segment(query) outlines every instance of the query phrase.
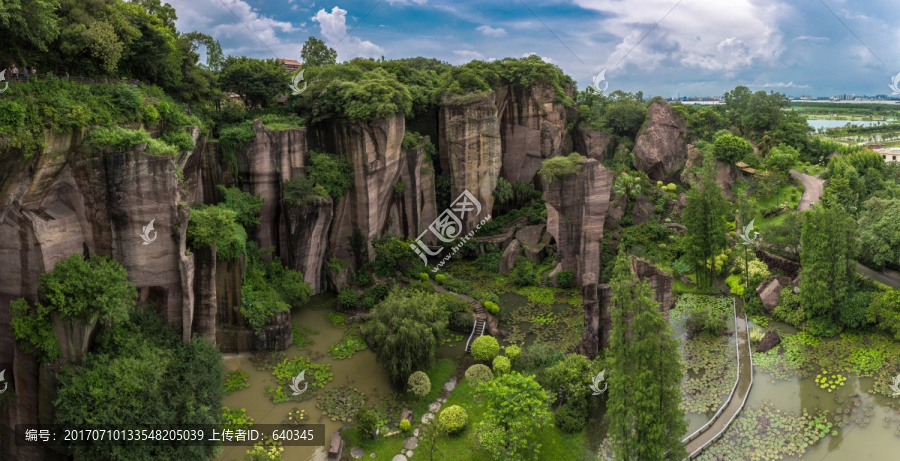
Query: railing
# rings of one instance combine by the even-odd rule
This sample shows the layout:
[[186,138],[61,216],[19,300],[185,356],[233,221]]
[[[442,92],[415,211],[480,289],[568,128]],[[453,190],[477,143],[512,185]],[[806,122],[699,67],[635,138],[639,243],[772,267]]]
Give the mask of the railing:
[[130,84],[136,84],[134,79],[107,77],[95,77],[73,76],[68,77],[60,76],[50,73],[39,73],[37,78],[30,75],[26,79],[21,72],[17,78],[8,71],[5,76],[7,81],[10,85],[19,84],[23,84],[34,79],[46,79],[49,75],[61,80],[66,80],[81,84],[123,83]]
[[728,397],[719,408],[714,416],[706,423],[694,432],[682,440],[682,443],[686,444],[697,438],[700,434],[711,426],[717,419],[729,404],[733,396],[736,391],[740,381],[740,342],[738,336],[738,329],[735,299],[732,297],[733,305],[734,323],[735,329],[734,333],[736,348],[737,365],[736,372],[736,378],[735,383]]
[[[747,330],[747,347],[748,351],[750,380],[747,391],[738,409],[721,430],[700,447],[690,454],[686,459],[690,460],[695,458],[706,448],[721,437],[741,412],[744,408],[749,397],[753,382],[753,363],[751,342],[749,338],[749,322],[745,313],[744,315],[745,323]],[[740,353],[738,349],[738,372],[740,377]],[[737,321],[736,310],[735,312],[735,321]],[[729,400],[732,399],[730,395]],[[733,388],[732,395],[734,391]]]

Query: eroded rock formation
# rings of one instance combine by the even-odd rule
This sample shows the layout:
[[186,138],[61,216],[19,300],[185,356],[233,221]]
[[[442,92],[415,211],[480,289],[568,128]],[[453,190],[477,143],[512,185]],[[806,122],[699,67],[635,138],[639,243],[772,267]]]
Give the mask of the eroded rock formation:
[[635,168],[647,173],[649,178],[653,180],[667,180],[674,177],[684,165],[687,157],[687,147],[684,137],[687,131],[684,120],[664,101],[658,100],[649,107],[645,126],[637,137],[633,151]]

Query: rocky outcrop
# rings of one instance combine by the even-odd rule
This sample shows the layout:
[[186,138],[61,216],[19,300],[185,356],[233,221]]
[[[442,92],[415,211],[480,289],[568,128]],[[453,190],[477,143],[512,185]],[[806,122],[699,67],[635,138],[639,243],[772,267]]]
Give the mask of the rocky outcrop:
[[640,258],[633,256],[631,258],[631,270],[640,281],[649,281],[651,288],[655,294],[654,300],[660,304],[660,311],[666,313],[669,311],[673,304],[672,295],[673,277],[669,274],[661,270],[651,263]]
[[369,122],[354,121],[347,119],[328,120],[315,127],[310,133],[311,147],[315,146],[326,152],[343,155],[350,164],[352,171],[352,187],[335,205],[333,222],[330,230],[328,256],[350,261],[355,260],[348,242],[354,230],[358,228],[369,243],[368,256],[371,261],[376,256],[370,240],[382,235],[387,230],[390,217],[389,211],[394,195],[394,186],[400,181],[405,165],[406,154],[401,146],[405,130],[405,120],[402,114],[386,119]]
[[[731,191],[738,177],[738,168],[733,164],[716,159],[716,175],[715,180],[722,188],[724,193],[729,199],[733,197]],[[682,183],[695,183],[699,182],[698,172],[703,163],[703,155],[697,147],[692,144],[688,146],[688,155],[681,176]]]
[[756,348],[756,352],[761,353],[769,351],[780,343],[781,339],[778,333],[774,330],[769,330]]
[[575,132],[573,139],[574,150],[588,158],[596,159],[602,163],[607,159],[612,147],[614,144],[614,139],[613,135],[605,131],[579,127]]
[[798,277],[800,266],[798,263],[781,257],[767,252],[763,250],[757,249],[755,254],[759,260],[765,263],[770,270],[776,270],[781,272],[790,278],[794,278]]
[[766,279],[758,286],[756,290],[766,311],[770,313],[778,305],[780,298],[780,292],[783,287],[791,286],[791,279],[786,276],[771,276]]
[[333,203],[331,197],[325,197],[305,206],[286,206],[284,217],[286,232],[286,251],[282,252],[287,259],[282,260],[291,267],[304,275],[304,281],[310,285],[315,295],[327,289],[323,272],[328,244],[328,237],[333,216]]
[[597,275],[593,272],[587,272],[582,278],[584,328],[581,341],[577,347],[576,351],[592,360],[596,357],[599,351],[600,343],[600,320],[601,314],[598,296]]
[[517,240],[513,240],[506,248],[503,252],[499,264],[499,272],[503,274],[507,274],[511,272],[518,258],[522,253],[522,248],[521,243]]
[[613,174],[605,168],[595,159],[586,159],[581,172],[563,176],[544,186],[548,215],[548,230],[557,242],[559,257],[564,270],[572,270],[576,280],[581,280],[584,274],[591,272],[600,274],[600,244],[603,237],[604,222],[609,204]]
[[[434,191],[434,172],[430,161],[425,160],[424,147],[404,150],[405,156],[403,165],[400,171],[400,180],[403,184],[402,191],[394,193],[394,199],[390,212],[390,232],[395,235],[417,238],[436,218],[436,207]],[[436,243],[437,238],[429,232],[422,238],[429,242]]]
[[658,100],[651,105],[648,110],[647,121],[637,137],[633,151],[634,157],[634,166],[638,169],[647,173],[648,177],[653,180],[666,180],[672,178],[684,166],[687,155],[687,146],[684,138],[687,130],[684,120],[664,101]]
[[[518,88],[514,85],[508,85],[500,88],[497,92],[496,101],[500,122],[500,131],[502,151],[502,162],[501,175],[512,183],[519,181],[533,183],[543,160],[568,153],[567,149],[571,144],[567,131],[566,108],[558,101],[556,91],[550,83],[538,81],[524,88]],[[574,88],[569,87],[565,90],[571,98],[574,93]]]
[[451,200],[455,200],[464,191],[469,191],[481,205],[482,213],[468,212],[463,216],[461,234],[466,234],[475,228],[478,224],[493,208],[493,191],[500,173],[503,153],[501,146],[500,126],[498,111],[494,103],[494,93],[486,97],[470,103],[454,104],[450,101],[446,101],[440,112],[440,160],[443,174],[449,176],[451,187]]
[[548,247],[551,241],[552,236],[546,231],[546,226],[542,224],[536,224],[538,225],[526,226],[520,229],[516,234],[516,239],[521,243],[527,258],[533,263],[537,264],[541,263],[548,253]]

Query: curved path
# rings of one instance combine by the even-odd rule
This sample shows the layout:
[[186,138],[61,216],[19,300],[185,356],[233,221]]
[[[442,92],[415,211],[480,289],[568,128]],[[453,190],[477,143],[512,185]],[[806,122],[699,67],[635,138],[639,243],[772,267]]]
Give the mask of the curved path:
[[791,176],[801,181],[804,187],[804,191],[799,202],[797,212],[803,211],[810,208],[811,204],[819,201],[824,192],[824,186],[825,180],[805,174],[791,168],[790,172]]
[[727,401],[718,411],[711,421],[699,430],[685,439],[686,448],[688,455],[687,459],[692,459],[698,456],[710,444],[723,434],[744,407],[753,382],[752,357],[750,345],[747,319],[742,312],[739,314],[735,305],[735,321],[737,329],[738,375],[735,386]]

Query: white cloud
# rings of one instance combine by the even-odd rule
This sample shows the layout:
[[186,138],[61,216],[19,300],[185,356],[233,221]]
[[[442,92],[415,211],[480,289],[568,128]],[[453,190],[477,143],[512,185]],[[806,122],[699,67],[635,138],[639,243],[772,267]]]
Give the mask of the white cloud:
[[797,85],[792,81],[787,83],[779,82],[768,83],[760,84],[749,84],[748,86],[756,88],[810,88],[810,85]]
[[506,35],[506,30],[502,28],[493,28],[488,25],[483,25],[476,28],[476,29],[486,36],[493,37],[498,37]]
[[825,42],[830,41],[830,37],[812,36],[802,35],[793,39],[794,41],[807,42]]
[[[764,62],[773,62],[783,50],[777,22],[787,15],[787,7],[780,4],[778,0],[734,0],[726,2],[684,2],[672,9],[672,0],[634,0],[627,2],[611,2],[607,0],[574,0],[578,6],[603,13],[604,18],[598,21],[596,29],[617,38],[618,43],[604,65],[611,69],[619,65],[633,65],[648,71],[660,66],[679,65],[703,70],[730,73]],[[670,9],[670,13],[662,19]]]
[[320,27],[320,31],[330,46],[334,47],[337,51],[340,58],[344,60],[355,57],[375,57],[384,54],[384,50],[379,46],[369,41],[365,41],[357,37],[349,36],[347,32],[346,17],[347,11],[335,6],[329,14],[324,8],[320,10],[311,19],[319,23]]
[[389,5],[405,5],[410,4],[423,5],[427,3],[427,0],[388,0]]
[[549,63],[553,63],[552,59],[548,57],[538,55],[537,53],[531,52],[530,53],[526,53],[521,56],[523,57],[536,56],[540,57],[542,61]]
[[462,62],[467,62],[473,60],[480,60],[484,58],[484,54],[471,50],[453,50],[453,54],[458,56],[465,60]]

